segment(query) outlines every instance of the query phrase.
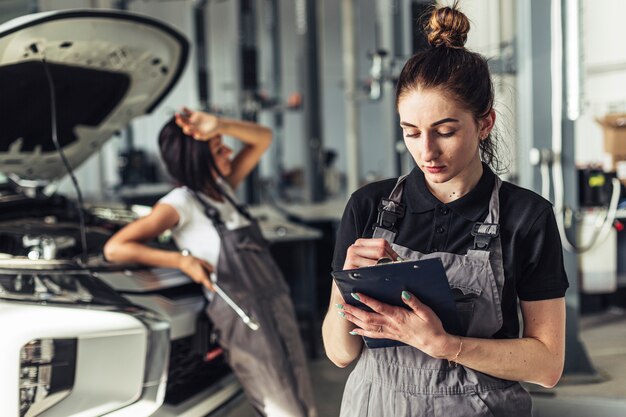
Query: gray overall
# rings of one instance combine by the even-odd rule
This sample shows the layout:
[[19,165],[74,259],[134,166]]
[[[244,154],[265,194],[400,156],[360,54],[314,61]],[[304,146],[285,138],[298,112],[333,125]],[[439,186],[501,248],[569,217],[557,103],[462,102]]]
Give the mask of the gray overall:
[[269,250],[267,242],[264,238],[256,221],[243,206],[237,204],[229,198],[230,202],[251,222],[248,226],[233,230],[228,230],[214,207],[196,195],[198,201],[204,206],[206,215],[211,219],[221,238],[221,245],[217,273],[220,287],[243,309],[261,325],[256,332],[245,325],[237,314],[219,296],[214,296],[207,308],[207,313],[214,326],[220,346],[225,350],[227,361],[242,385],[247,397],[258,416],[279,417],[316,417],[313,394],[305,354],[288,287]]
[[[357,364],[347,381],[341,408],[341,417],[378,417],[425,416],[448,417],[491,416],[504,417],[531,417],[531,397],[519,383],[490,376],[463,366],[452,366],[445,360],[434,359],[414,347],[405,346],[371,349],[364,346]],[[375,227],[374,237],[388,240],[397,254],[402,258],[410,260],[441,258],[454,294],[464,333],[467,337],[490,338],[502,327],[501,297],[504,279],[501,244],[498,232],[500,179],[497,178],[489,203],[489,213],[484,223],[477,223],[474,228],[475,243],[465,256],[442,252],[424,254],[393,243],[396,235],[392,220],[387,227]],[[381,205],[388,213],[393,213],[396,206],[400,205],[406,175],[399,179],[389,199],[385,199]]]

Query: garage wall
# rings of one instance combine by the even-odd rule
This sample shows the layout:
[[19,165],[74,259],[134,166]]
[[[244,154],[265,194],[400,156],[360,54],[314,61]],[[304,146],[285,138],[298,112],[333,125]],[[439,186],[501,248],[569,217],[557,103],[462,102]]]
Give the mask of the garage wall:
[[[320,51],[322,58],[324,145],[328,148],[336,149],[339,154],[339,169],[345,172],[346,163],[345,130],[341,33],[341,2],[336,0],[323,0],[321,4],[324,31],[320,43]],[[381,101],[369,101],[364,98],[359,104],[360,130],[360,182],[395,176],[395,142],[403,139],[395,133],[394,84],[386,83]],[[514,3],[507,0],[465,0],[460,2],[461,9],[471,19],[472,27],[467,44],[468,48],[492,58],[508,52],[503,46],[513,42],[515,29],[514,20]],[[382,48],[389,50],[392,44],[382,22],[378,20],[381,15],[380,11],[386,7],[399,7],[403,12],[406,37],[404,41],[405,59],[410,56],[410,34],[411,18],[409,14],[411,0],[398,1],[390,0],[361,0],[356,3],[356,18],[359,80],[362,84],[368,79],[371,63],[367,56],[367,52]],[[509,157],[511,172],[516,173],[515,157],[516,153],[515,98],[515,78],[511,75],[496,75],[494,82],[496,86],[498,125],[503,143],[504,155]]]
[[622,0],[607,0],[603,2],[588,0],[583,0],[583,29],[584,105],[583,113],[576,124],[576,152],[575,157],[578,164],[602,164],[604,156],[602,130],[595,120],[610,112],[626,112],[626,49],[622,47],[622,43],[626,36],[626,27],[623,21],[623,17],[626,13],[626,3]]
[[[336,0],[320,0],[318,4],[319,22],[325,29],[319,31],[322,101],[323,147],[338,151],[338,169],[345,171],[345,136],[341,32],[341,2]],[[212,101],[228,111],[237,110],[239,69],[236,1],[210,1],[207,12],[208,22],[208,46],[210,69],[210,90]],[[393,84],[386,85],[386,99],[376,102],[363,101],[360,105],[361,157],[361,179],[387,178],[395,174],[395,158],[394,143],[402,138],[394,137]],[[490,56],[496,56],[501,52],[499,45],[512,38],[514,29],[510,2],[502,0],[463,0],[460,5],[473,22],[467,47]],[[145,150],[158,161],[156,137],[162,124],[182,105],[198,106],[195,54],[192,49],[189,64],[179,84],[153,114],[137,119],[132,125],[135,146]],[[386,4],[405,10],[407,28],[410,24],[409,7],[412,0],[362,0],[357,2],[358,68],[360,81],[366,82],[371,65],[366,53],[387,43],[376,13]],[[125,134],[112,138],[101,151],[76,171],[86,195],[105,199],[119,181],[117,170],[117,155],[126,145]],[[292,0],[280,0],[282,81],[283,98],[293,91],[300,91],[303,80],[301,39],[297,36],[296,19],[296,3]],[[166,1],[129,1],[129,9],[165,20],[193,39],[192,16],[193,0],[170,0]],[[287,112],[284,120],[285,126],[280,142],[280,152],[285,169],[292,169],[303,166],[306,156],[305,137],[302,112]],[[514,137],[512,77],[502,77],[497,81],[499,120],[506,140],[512,142]],[[64,8],[89,7],[109,8],[116,4],[113,0],[39,0],[40,11]],[[278,165],[271,154],[262,162],[262,175],[276,177]],[[261,55],[271,47],[261,19],[258,26],[259,35],[263,42],[260,49]],[[261,68],[261,88],[271,90],[271,70]],[[261,113],[259,121],[269,125],[273,122],[271,114]],[[510,16],[510,22],[498,26],[499,16]],[[257,4],[262,15],[268,2],[258,0]],[[408,58],[410,33],[407,29],[405,44]],[[65,180],[61,185],[63,190],[70,190],[69,181]]]

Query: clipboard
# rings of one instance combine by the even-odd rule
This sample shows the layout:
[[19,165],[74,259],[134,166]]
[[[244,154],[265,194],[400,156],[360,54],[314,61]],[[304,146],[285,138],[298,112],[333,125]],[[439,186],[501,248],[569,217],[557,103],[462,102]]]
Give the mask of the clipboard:
[[[411,293],[435,312],[442,322],[444,329],[451,334],[461,335],[461,325],[453,295],[442,263],[439,257],[416,261],[406,261],[386,263],[362,268],[331,272],[346,303],[360,308],[367,311],[372,311],[369,307],[352,297],[351,293],[360,292],[387,304],[409,308],[401,299],[401,293],[405,290]],[[368,348],[376,348],[406,345],[401,342],[388,339],[375,339],[363,337]]]

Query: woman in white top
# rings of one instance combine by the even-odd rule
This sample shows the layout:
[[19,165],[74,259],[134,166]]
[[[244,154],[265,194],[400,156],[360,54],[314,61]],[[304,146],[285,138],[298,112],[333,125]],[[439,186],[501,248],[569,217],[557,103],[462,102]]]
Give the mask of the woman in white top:
[[[313,396],[304,353],[288,288],[268,249],[255,220],[236,199],[233,191],[254,168],[271,143],[272,130],[254,123],[219,118],[211,114],[185,109],[166,124],[160,133],[159,142],[162,159],[178,186],[156,204],[149,215],[126,226],[112,237],[104,248],[106,258],[113,262],[134,262],[160,267],[178,268],[197,283],[203,285],[210,300],[207,312],[217,332],[219,342],[226,352],[226,358],[242,385],[258,416],[287,417],[314,417]],[[213,290],[212,273],[221,287],[261,325],[258,331],[249,329],[220,297],[210,297]],[[182,252],[152,248],[144,244],[170,228],[175,241]],[[233,157],[233,151],[222,142],[222,134],[241,140],[245,146]]]
[[[193,199],[192,189],[203,189],[203,196],[216,206],[222,208],[227,222],[235,228],[241,220],[233,207],[225,201],[223,194],[228,188],[235,189],[257,165],[262,155],[270,146],[272,139],[271,130],[258,124],[221,118],[210,114],[183,109],[183,112],[165,125],[160,136],[161,155],[170,173],[179,185],[155,205],[151,213],[127,226],[114,235],[105,245],[104,252],[107,259],[112,262],[134,262],[153,266],[178,268],[196,282],[211,290],[212,286],[209,276],[218,260],[219,250],[219,238],[213,226]],[[167,229],[172,229],[175,240],[180,248],[188,249],[193,255],[185,256],[179,252],[151,248],[143,243],[156,237]],[[232,136],[247,145],[232,159],[233,150],[223,143],[222,135]],[[177,139],[181,128],[184,133],[197,141]]]

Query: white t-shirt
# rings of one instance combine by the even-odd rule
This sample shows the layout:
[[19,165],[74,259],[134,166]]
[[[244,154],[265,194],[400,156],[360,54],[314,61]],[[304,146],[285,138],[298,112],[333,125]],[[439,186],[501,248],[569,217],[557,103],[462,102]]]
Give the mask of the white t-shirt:
[[[220,251],[220,237],[212,222],[206,215],[203,206],[196,199],[192,191],[185,187],[178,187],[159,200],[160,203],[169,205],[175,209],[179,216],[179,223],[171,229],[173,239],[179,248],[189,250],[193,256],[204,259],[214,266],[216,272]],[[217,209],[227,229],[232,230],[248,225],[249,221],[228,201],[219,202],[212,199],[204,194],[200,194],[200,197]],[[220,180],[220,186],[236,201],[236,197],[229,185]]]

